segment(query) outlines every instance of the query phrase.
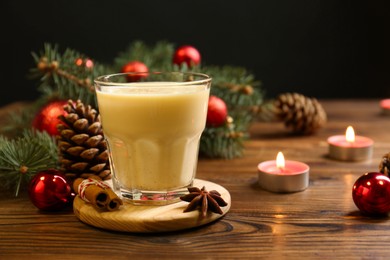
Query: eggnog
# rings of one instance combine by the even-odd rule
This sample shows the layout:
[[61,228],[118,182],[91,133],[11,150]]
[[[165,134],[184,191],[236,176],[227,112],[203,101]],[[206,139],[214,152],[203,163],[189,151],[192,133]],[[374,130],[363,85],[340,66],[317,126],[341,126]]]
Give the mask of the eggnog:
[[[111,155],[111,163],[114,177],[119,184],[121,190],[134,200],[144,200],[143,194],[168,194],[173,191],[191,185],[195,175],[198,156],[198,150],[200,137],[205,126],[209,93],[209,84],[192,85],[188,82],[140,82],[114,86],[102,87],[96,91],[98,103],[104,134],[108,142]],[[164,195],[156,199],[165,200]]]

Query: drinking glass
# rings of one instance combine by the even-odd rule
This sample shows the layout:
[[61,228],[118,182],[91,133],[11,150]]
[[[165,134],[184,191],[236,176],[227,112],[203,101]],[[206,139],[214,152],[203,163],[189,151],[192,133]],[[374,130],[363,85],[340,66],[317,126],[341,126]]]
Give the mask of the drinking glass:
[[172,203],[178,201],[179,197],[187,193],[187,187],[191,186],[196,174],[200,138],[205,126],[210,88],[212,79],[208,75],[197,73],[171,72],[151,72],[147,73],[121,73],[101,76],[94,80],[98,106],[105,138],[107,142],[110,155],[110,164],[113,175],[113,189],[125,199],[129,199],[134,204],[143,204],[160,205]]

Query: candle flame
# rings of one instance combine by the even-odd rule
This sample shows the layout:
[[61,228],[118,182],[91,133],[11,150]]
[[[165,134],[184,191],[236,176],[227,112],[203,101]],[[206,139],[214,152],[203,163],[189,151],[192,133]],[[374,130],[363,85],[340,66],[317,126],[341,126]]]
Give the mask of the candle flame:
[[276,164],[277,168],[282,169],[286,168],[285,167],[285,160],[284,156],[282,152],[278,152],[276,159]]
[[350,143],[356,142],[355,141],[355,134],[354,130],[352,126],[348,126],[348,127],[346,131],[346,141]]

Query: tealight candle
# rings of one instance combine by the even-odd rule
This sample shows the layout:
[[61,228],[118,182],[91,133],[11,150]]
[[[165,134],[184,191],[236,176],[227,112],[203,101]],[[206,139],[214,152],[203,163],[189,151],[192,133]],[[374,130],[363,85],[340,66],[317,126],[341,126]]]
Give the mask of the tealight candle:
[[360,161],[369,159],[372,157],[373,149],[373,140],[367,137],[361,136],[356,136],[352,126],[348,126],[345,136],[341,135],[332,136],[328,138],[329,150],[329,157],[339,160],[346,161]]
[[380,106],[382,110],[382,113],[388,115],[390,115],[390,99],[384,99],[380,101]]
[[309,184],[309,166],[304,163],[296,161],[285,160],[283,155],[280,151],[277,156],[276,160],[267,161],[263,162],[258,165],[258,173],[259,177],[258,182],[260,187],[268,191],[284,193],[301,191],[306,189]]

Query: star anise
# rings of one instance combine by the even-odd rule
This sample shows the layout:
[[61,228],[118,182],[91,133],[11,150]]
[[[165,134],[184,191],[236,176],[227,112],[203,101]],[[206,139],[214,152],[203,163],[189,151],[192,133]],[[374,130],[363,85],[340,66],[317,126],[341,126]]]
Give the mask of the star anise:
[[227,203],[223,199],[218,191],[214,190],[210,191],[210,192],[206,190],[205,186],[201,189],[194,187],[189,187],[188,190],[190,193],[179,198],[184,201],[190,202],[184,212],[192,211],[200,207],[203,217],[207,216],[206,215],[208,210],[219,214],[223,214],[222,210],[221,210],[220,206],[227,206]]

